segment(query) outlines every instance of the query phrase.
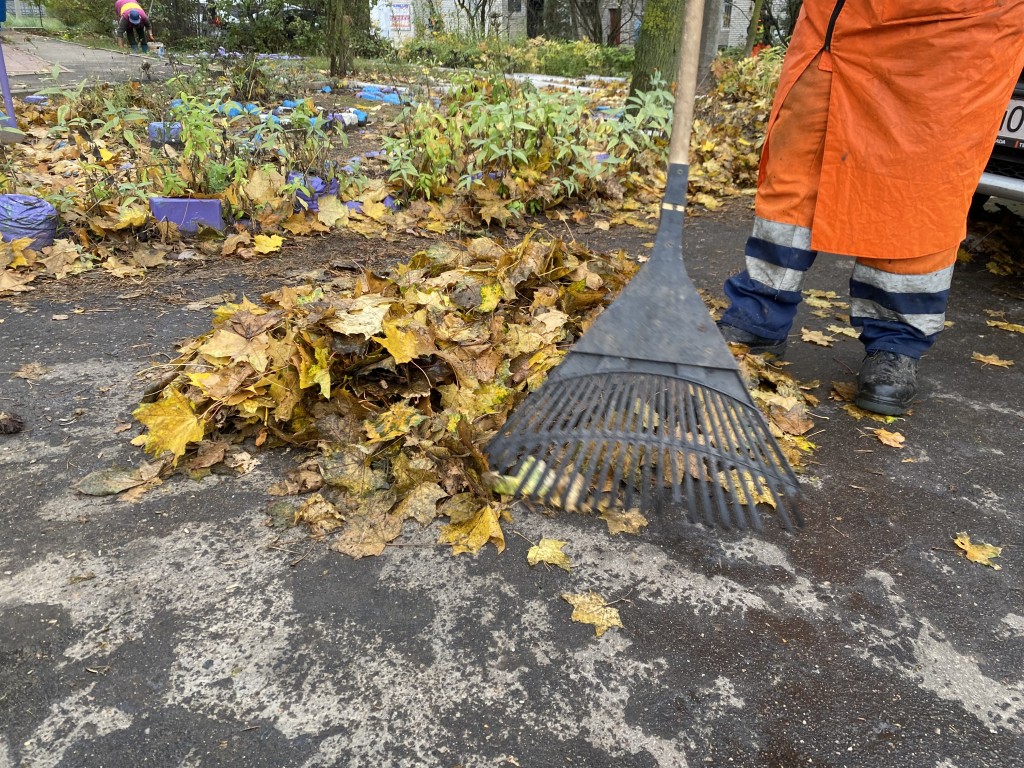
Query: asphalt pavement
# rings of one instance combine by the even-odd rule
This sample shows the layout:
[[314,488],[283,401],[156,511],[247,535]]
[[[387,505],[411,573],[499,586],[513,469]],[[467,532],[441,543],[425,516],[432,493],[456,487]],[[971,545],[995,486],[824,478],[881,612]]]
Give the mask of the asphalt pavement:
[[22,32],[16,29],[9,28],[4,30],[0,38],[12,93],[21,96],[32,94],[43,88],[67,86],[87,80],[94,83],[121,82],[136,79],[144,82],[153,79],[165,79],[180,71],[183,64],[175,59],[160,57],[152,53],[147,55],[96,48],[47,36]]
[[[851,381],[861,358],[858,341],[841,338],[829,349],[791,339],[790,371],[818,394],[813,460],[803,479],[806,529],[794,537],[771,528],[762,536],[717,533],[666,515],[638,535],[610,535],[599,519],[521,509],[506,530],[508,550],[453,557],[436,543],[438,529],[413,526],[381,556],[355,561],[267,525],[268,487],[298,460],[294,452],[253,451],[258,464],[248,475],[172,480],[133,503],[78,495],[71,484],[93,470],[140,463],[129,418],[143,391],[135,375],[183,339],[208,328],[209,311],[191,311],[188,304],[223,291],[254,296],[271,285],[306,282],[310,266],[280,260],[255,278],[226,265],[157,269],[136,285],[87,276],[39,293],[0,299],[0,408],[21,411],[29,428],[0,440],[0,768],[183,766],[711,766],[871,768],[1008,768],[1024,763],[1024,416],[1020,335],[988,327],[989,311],[1024,324],[1024,287],[1019,279],[995,277],[979,265],[957,270],[949,314],[952,325],[921,364],[922,394],[911,416],[887,427],[907,437],[902,450],[884,445],[828,396],[831,381]],[[750,211],[691,218],[687,232],[687,261],[697,284],[721,296],[721,280],[740,265]],[[561,593],[592,590],[617,603],[623,625],[597,638],[591,626],[572,622]],[[527,565],[528,540],[566,540],[573,572]],[[999,571],[966,560],[952,543],[958,531],[1003,548]],[[809,287],[845,292],[850,263],[821,259]],[[974,351],[1018,362],[1005,370],[971,360]],[[10,378],[28,362],[46,368],[37,380]],[[824,325],[804,308],[795,328]]]

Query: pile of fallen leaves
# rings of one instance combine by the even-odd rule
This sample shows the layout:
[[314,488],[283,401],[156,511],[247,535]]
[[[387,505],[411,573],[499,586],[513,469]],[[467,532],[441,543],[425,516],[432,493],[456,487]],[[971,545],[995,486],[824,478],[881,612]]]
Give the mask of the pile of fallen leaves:
[[698,98],[691,142],[690,190],[693,201],[713,210],[720,207],[722,199],[742,194],[752,195],[756,186],[761,153],[767,123],[784,53],[783,49],[766,49],[755,57],[739,58],[720,57],[713,62],[714,88]]
[[[134,415],[147,429],[134,440],[157,458],[142,469],[102,480],[123,482],[134,498],[177,468],[199,478],[220,462],[245,463],[238,445],[249,438],[254,446],[293,445],[312,449],[309,458],[269,490],[274,495],[303,497],[276,509],[273,516],[290,524],[305,523],[316,537],[331,536],[331,547],[354,557],[379,554],[410,519],[426,526],[438,516],[449,519],[440,536],[456,552],[475,552],[490,540],[500,550],[505,546],[500,521],[508,516],[508,499],[499,494],[500,479],[489,472],[482,448],[526,392],[534,390],[637,268],[621,253],[604,256],[558,240],[544,242],[528,237],[510,248],[480,237],[463,246],[436,245],[384,277],[367,272],[317,286],[287,287],[264,295],[258,304],[246,299],[217,308],[211,330],[182,346],[177,360],[152,372],[160,377]],[[801,390],[783,373],[766,368],[762,359],[747,355],[743,365],[779,437],[787,441],[795,464],[801,445],[791,441],[811,427]],[[627,525],[615,509],[601,512],[612,531],[636,530],[647,522],[634,513]]]

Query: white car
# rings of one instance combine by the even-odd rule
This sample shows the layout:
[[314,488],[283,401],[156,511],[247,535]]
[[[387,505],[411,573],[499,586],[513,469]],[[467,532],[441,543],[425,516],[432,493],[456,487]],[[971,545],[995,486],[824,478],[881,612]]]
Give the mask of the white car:
[[990,196],[1005,198],[1019,202],[1024,202],[1024,74],[1022,74],[1004,116],[993,152],[980,181],[975,198],[975,205],[982,203]]

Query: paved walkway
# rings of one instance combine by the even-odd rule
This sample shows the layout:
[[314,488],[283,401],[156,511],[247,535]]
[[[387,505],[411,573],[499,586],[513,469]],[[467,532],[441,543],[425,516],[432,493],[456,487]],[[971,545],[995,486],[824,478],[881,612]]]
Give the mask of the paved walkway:
[[52,87],[54,68],[59,64],[57,84],[69,85],[86,79],[99,82],[118,82],[136,78],[142,80],[167,78],[174,74],[174,67],[168,60],[152,55],[137,55],[90,47],[54,38],[5,29],[0,38],[12,91],[16,95],[26,95],[45,87]]

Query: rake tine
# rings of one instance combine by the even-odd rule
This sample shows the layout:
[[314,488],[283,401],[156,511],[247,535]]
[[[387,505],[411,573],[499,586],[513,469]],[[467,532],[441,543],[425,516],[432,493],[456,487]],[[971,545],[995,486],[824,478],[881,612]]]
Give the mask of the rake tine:
[[[615,445],[620,448],[619,452],[620,458],[615,464],[613,474],[613,478],[611,486],[614,497],[618,497],[620,486],[629,456],[629,443],[625,441],[617,440]],[[626,405],[636,402],[636,380],[634,379],[630,384],[630,395]],[[631,418],[627,410],[620,432],[627,435]]]
[[[672,431],[669,440],[673,439],[676,429],[680,430],[681,437],[685,437],[685,429],[676,412],[676,403],[681,397],[685,396],[679,382],[672,382],[669,387],[671,391],[667,398],[668,410],[670,415],[669,424]],[[670,465],[670,470],[672,478],[672,493],[673,501],[679,505],[682,501],[682,477],[677,484],[675,479],[679,469],[676,458],[676,450],[672,448],[670,443],[668,450],[668,458]],[[685,474],[688,463],[688,457],[684,453],[682,461],[684,465],[683,473]]]
[[[722,487],[724,474],[724,482],[732,484],[731,477],[727,468],[728,464],[726,457],[721,457],[719,461],[722,468],[721,472],[715,472],[712,481],[714,486],[720,519],[724,528],[729,531],[733,524],[731,519],[728,498],[732,498],[732,493],[724,494]],[[713,433],[716,437],[716,445],[722,445],[725,432],[724,425],[720,422],[719,415],[716,411],[714,397],[706,391],[701,391],[701,399]],[[736,526],[743,529],[742,523],[737,521]],[[723,441],[726,445],[736,441]]]
[[[712,502],[708,487],[708,481],[700,477],[700,498],[704,505],[703,510],[705,523],[710,527],[715,527],[715,521]],[[700,399],[695,387],[691,385],[687,406],[695,430],[694,435],[696,439],[696,432],[702,424],[697,415],[697,410]],[[711,484],[716,482],[712,458],[706,456],[701,456],[697,466],[704,468],[709,475]]]
[[[609,504],[613,503],[618,494],[618,483],[620,482],[623,463],[620,450],[619,440],[615,438],[613,430],[605,428],[605,434],[608,448],[605,462],[597,476],[598,481],[606,480],[605,473],[610,473],[613,479],[610,484],[610,495]],[[627,405],[631,400],[632,392],[636,381],[631,381],[628,385],[620,388],[620,396],[616,401],[615,408],[610,410],[611,417],[622,412],[623,400]],[[603,499],[609,492],[602,489],[599,493],[598,499]],[[619,460],[615,461],[617,455]]]
[[[735,472],[739,480],[740,488],[736,495],[742,494],[741,498],[737,499],[735,504],[738,528],[742,531],[747,527],[747,515],[750,513],[752,526],[758,531],[762,530],[760,520],[756,510],[756,502],[746,482],[746,476],[750,476],[750,472],[743,466],[735,466],[730,471],[729,479],[731,482],[731,471]],[[716,398],[717,417],[722,423],[727,424],[732,432],[738,436],[744,434],[739,428],[730,410],[730,405],[724,397],[720,396]],[[751,488],[753,485],[753,478],[751,478]],[[746,499],[746,505],[742,502]]]

